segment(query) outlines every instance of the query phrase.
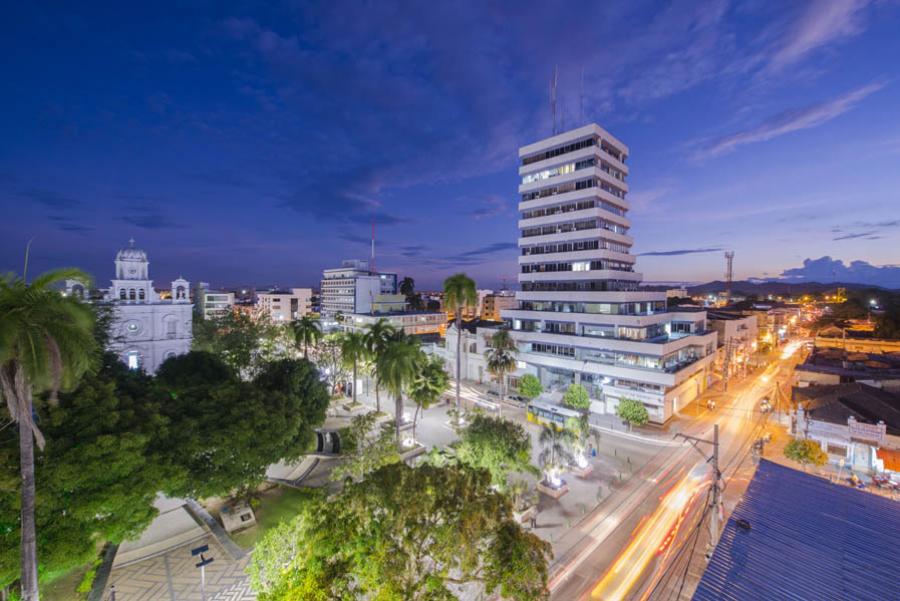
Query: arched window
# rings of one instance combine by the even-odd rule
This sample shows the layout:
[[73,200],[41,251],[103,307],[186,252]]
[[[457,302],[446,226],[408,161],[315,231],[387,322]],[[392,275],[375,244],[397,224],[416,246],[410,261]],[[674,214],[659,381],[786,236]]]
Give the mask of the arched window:
[[122,300],[126,300],[126,289],[122,288],[119,292],[120,292],[120,299]]
[[129,290],[129,300],[136,300],[136,290],[132,288],[132,289]]
[[176,298],[177,300],[181,300],[185,299],[185,288],[182,286],[178,286],[176,289]]
[[145,290],[143,289],[139,289],[138,292],[138,296],[139,300],[145,300]]

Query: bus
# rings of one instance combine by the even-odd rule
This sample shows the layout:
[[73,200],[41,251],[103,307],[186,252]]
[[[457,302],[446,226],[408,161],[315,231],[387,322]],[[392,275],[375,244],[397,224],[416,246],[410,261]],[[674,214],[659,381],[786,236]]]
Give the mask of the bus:
[[580,419],[582,415],[581,412],[554,404],[536,401],[533,401],[528,404],[527,411],[527,419],[532,422],[547,425],[552,425],[559,428],[566,428],[566,422],[571,418]]

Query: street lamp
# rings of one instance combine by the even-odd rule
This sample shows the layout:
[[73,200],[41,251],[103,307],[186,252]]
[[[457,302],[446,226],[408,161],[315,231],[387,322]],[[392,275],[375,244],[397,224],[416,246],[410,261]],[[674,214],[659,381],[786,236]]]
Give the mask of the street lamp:
[[195,557],[199,555],[200,561],[194,565],[200,569],[201,577],[201,599],[205,601],[205,567],[214,561],[213,557],[206,558],[203,554],[209,551],[208,545],[203,545],[191,550],[191,555]]

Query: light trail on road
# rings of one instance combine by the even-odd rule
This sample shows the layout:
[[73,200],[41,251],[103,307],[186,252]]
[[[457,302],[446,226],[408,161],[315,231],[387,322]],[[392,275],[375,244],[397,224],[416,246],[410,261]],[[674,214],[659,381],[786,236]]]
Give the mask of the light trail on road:
[[633,588],[651,561],[668,550],[692,502],[698,494],[709,482],[707,471],[702,465],[696,467],[663,495],[660,500],[660,504],[647,520],[639,527],[639,531],[591,593],[591,599],[622,599]]

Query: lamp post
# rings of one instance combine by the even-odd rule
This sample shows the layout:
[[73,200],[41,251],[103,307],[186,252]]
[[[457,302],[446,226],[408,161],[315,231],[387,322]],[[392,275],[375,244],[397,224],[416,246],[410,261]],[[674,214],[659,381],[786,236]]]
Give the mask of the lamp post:
[[203,555],[209,551],[208,545],[203,545],[191,550],[191,555],[195,557],[199,555],[200,561],[194,565],[200,569],[201,577],[201,597],[202,601],[205,601],[205,567],[213,562],[214,558],[210,557],[208,558]]

